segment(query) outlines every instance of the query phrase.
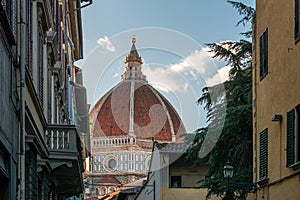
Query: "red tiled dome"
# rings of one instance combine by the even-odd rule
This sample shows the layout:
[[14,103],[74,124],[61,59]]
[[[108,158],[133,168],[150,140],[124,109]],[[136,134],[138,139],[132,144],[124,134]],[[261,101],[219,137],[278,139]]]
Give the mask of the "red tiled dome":
[[[93,124],[92,125],[93,137],[116,136],[127,135],[131,130],[137,138],[149,139],[153,137],[157,140],[165,140],[172,141],[172,134],[178,136],[185,133],[185,128],[180,118],[175,110],[169,102],[155,89],[146,82],[138,80],[124,80],[108,92],[97,102],[90,115]],[[130,107],[134,108],[130,113]],[[130,125],[132,122],[132,126],[130,131]],[[131,89],[134,92],[131,94]]]
[[114,136],[131,135],[141,139],[148,139],[153,138],[157,140],[170,141],[175,141],[177,137],[185,132],[185,128],[179,116],[175,110],[165,97],[150,85],[147,83],[146,78],[141,71],[141,58],[138,54],[133,43],[130,53],[126,58],[126,70],[122,77],[122,81],[104,95],[95,105],[90,114],[90,122],[92,122],[92,129],[91,129],[93,137]]

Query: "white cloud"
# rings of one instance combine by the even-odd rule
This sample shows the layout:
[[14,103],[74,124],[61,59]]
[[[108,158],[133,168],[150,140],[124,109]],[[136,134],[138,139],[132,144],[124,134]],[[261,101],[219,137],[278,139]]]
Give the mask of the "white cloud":
[[188,86],[187,82],[184,77],[179,74],[181,73],[178,73],[170,68],[167,68],[163,66],[156,66],[153,64],[145,64],[143,68],[143,73],[147,76],[147,80],[156,88],[162,91],[169,92],[174,92],[179,91],[186,92]]
[[228,74],[231,68],[230,66],[224,66],[224,67],[219,69],[217,73],[213,76],[207,79],[206,80],[206,85],[208,86],[212,86],[223,82],[229,79],[229,78]]
[[220,69],[216,66],[215,61],[212,57],[211,53],[209,53],[207,47],[200,50],[196,50],[186,57],[182,59],[177,63],[166,66],[159,65],[155,64],[144,64],[143,69],[144,74],[146,75],[148,80],[153,86],[162,91],[167,92],[181,92],[186,93],[190,89],[197,90],[198,87],[202,87],[200,83],[204,84],[205,80],[207,82],[206,85],[216,84],[221,82],[227,80],[229,67],[225,67]]
[[200,76],[205,77],[210,76],[216,72],[216,68],[212,58],[211,57],[209,53],[207,48],[204,48],[200,50],[196,50],[190,54],[190,55],[183,59],[178,63],[170,65],[169,67],[176,72],[188,72],[194,80],[198,79],[199,77]]
[[104,38],[99,38],[97,41],[97,43],[105,49],[111,52],[115,52],[116,48],[115,47],[112,43],[107,36],[104,36]]

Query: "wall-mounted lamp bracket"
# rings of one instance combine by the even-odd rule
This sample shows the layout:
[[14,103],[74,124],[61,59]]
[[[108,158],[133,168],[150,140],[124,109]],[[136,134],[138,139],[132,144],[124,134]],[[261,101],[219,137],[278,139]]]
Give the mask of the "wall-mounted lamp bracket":
[[276,114],[272,116],[272,122],[277,122],[277,121],[281,122],[282,120],[282,115],[280,114]]

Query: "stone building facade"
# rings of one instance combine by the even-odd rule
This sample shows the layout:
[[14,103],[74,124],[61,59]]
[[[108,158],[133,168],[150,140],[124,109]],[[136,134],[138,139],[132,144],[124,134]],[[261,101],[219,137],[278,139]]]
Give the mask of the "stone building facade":
[[18,143],[17,136],[18,138],[18,100],[19,96],[17,90],[17,86],[19,85],[17,77],[17,59],[16,54],[17,32],[17,9],[16,1],[6,0],[1,0],[0,3],[0,66],[1,70],[0,77],[0,113],[1,111],[0,120],[0,196],[0,200],[9,199],[13,199],[16,197],[17,185],[17,179],[18,159],[17,155]]
[[[1,113],[0,119],[0,199],[65,199],[71,196],[83,194],[83,184],[82,173],[84,169],[84,160],[89,153],[89,131],[82,125],[78,123],[84,123],[88,128],[88,121],[80,118],[88,115],[86,102],[82,97],[86,96],[84,87],[78,76],[79,70],[74,66],[74,62],[82,58],[82,35],[81,8],[91,3],[90,1],[70,0],[0,0],[0,61],[2,73],[0,79],[0,109]],[[80,110],[81,116],[74,115]]]

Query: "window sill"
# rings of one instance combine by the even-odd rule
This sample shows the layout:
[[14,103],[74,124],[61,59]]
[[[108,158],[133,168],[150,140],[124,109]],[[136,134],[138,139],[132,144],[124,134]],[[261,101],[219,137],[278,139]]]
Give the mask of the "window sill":
[[256,183],[261,187],[267,185],[269,182],[269,178],[264,178],[260,180]]
[[289,166],[289,168],[293,168],[291,169],[296,170],[300,168],[300,161],[297,162]]

